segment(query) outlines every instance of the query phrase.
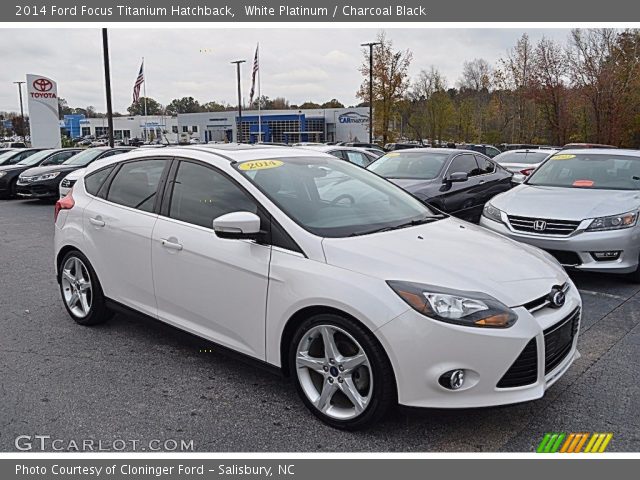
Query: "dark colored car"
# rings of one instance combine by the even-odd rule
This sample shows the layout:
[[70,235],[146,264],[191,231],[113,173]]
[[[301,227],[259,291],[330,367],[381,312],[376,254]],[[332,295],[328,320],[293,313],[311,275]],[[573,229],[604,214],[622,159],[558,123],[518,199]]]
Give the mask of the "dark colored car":
[[71,172],[87,166],[96,160],[132,150],[132,147],[97,147],[85,150],[75,149],[63,149],[66,151],[73,151],[78,154],[72,158],[67,157],[67,160],[63,163],[52,166],[41,166],[27,170],[19,176],[16,188],[17,195],[22,197],[37,198],[58,198],[60,182]]
[[10,149],[4,153],[0,154],[0,166],[14,165],[18,163],[33,154],[44,149],[38,148],[30,148],[26,149]]
[[485,203],[498,194],[508,190],[512,187],[512,174],[492,160],[478,152],[455,149],[437,149],[414,149],[388,153],[369,166],[368,169],[400,186],[424,202],[440,210],[469,221],[478,222]]
[[58,165],[67,160],[76,153],[80,151],[79,149],[48,149],[44,150],[34,150],[28,155],[20,161],[14,164],[0,166],[0,198],[11,198],[16,196],[18,192],[18,188],[17,183],[20,175],[24,172],[36,167],[45,168]]

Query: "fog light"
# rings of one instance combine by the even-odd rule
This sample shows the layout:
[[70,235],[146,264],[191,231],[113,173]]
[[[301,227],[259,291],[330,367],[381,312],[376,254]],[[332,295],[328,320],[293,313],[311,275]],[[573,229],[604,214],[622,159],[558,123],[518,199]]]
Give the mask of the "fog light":
[[456,390],[461,388],[464,383],[465,374],[463,369],[456,369],[444,373],[439,379],[439,384],[445,388],[452,390]]
[[616,260],[620,257],[621,251],[602,251],[598,252],[591,252],[592,257],[597,261],[601,261]]

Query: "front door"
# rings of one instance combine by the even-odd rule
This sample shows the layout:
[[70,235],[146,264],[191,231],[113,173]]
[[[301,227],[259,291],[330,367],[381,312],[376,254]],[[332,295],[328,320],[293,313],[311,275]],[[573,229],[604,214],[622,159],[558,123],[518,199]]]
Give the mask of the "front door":
[[265,359],[265,314],[271,247],[251,241],[222,239],[216,236],[212,228],[214,219],[221,215],[235,211],[247,211],[258,213],[257,204],[235,182],[212,166],[192,161],[180,161],[169,182],[170,203],[165,207],[154,228],[152,247],[153,273],[159,315],[160,319],[259,359]]

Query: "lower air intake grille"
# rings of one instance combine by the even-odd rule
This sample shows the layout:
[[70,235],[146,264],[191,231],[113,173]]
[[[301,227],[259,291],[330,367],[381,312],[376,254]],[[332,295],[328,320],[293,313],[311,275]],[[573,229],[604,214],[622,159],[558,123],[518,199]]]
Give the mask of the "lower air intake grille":
[[506,388],[515,387],[533,384],[537,381],[538,362],[537,355],[537,343],[535,338],[532,338],[515,361],[497,384],[497,388]]
[[580,317],[580,308],[576,308],[567,318],[548,328],[544,331],[545,347],[545,375],[552,371],[564,360],[571,350],[574,338],[578,330]]

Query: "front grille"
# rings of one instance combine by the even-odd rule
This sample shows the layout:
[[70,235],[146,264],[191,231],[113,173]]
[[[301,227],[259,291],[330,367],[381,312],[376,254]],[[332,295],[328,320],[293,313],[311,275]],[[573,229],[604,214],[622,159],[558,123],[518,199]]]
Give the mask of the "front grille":
[[561,265],[568,266],[576,266],[582,264],[582,260],[576,252],[567,251],[551,250],[547,250],[547,252],[557,259]]
[[557,236],[567,236],[574,232],[582,222],[578,221],[572,221],[552,219],[543,219],[527,217],[514,216],[508,215],[509,222],[514,230],[529,233]]
[[506,388],[515,387],[533,384],[537,381],[538,361],[537,356],[537,343],[534,337],[528,343],[515,361],[500,380],[497,385],[498,388]]
[[70,180],[65,178],[65,179],[62,180],[61,185],[64,188],[69,188],[73,187],[76,182],[76,180]]
[[566,318],[554,325],[544,330],[545,350],[545,375],[554,370],[566,357],[569,353],[572,347],[574,339],[579,327],[581,309],[578,307]]

